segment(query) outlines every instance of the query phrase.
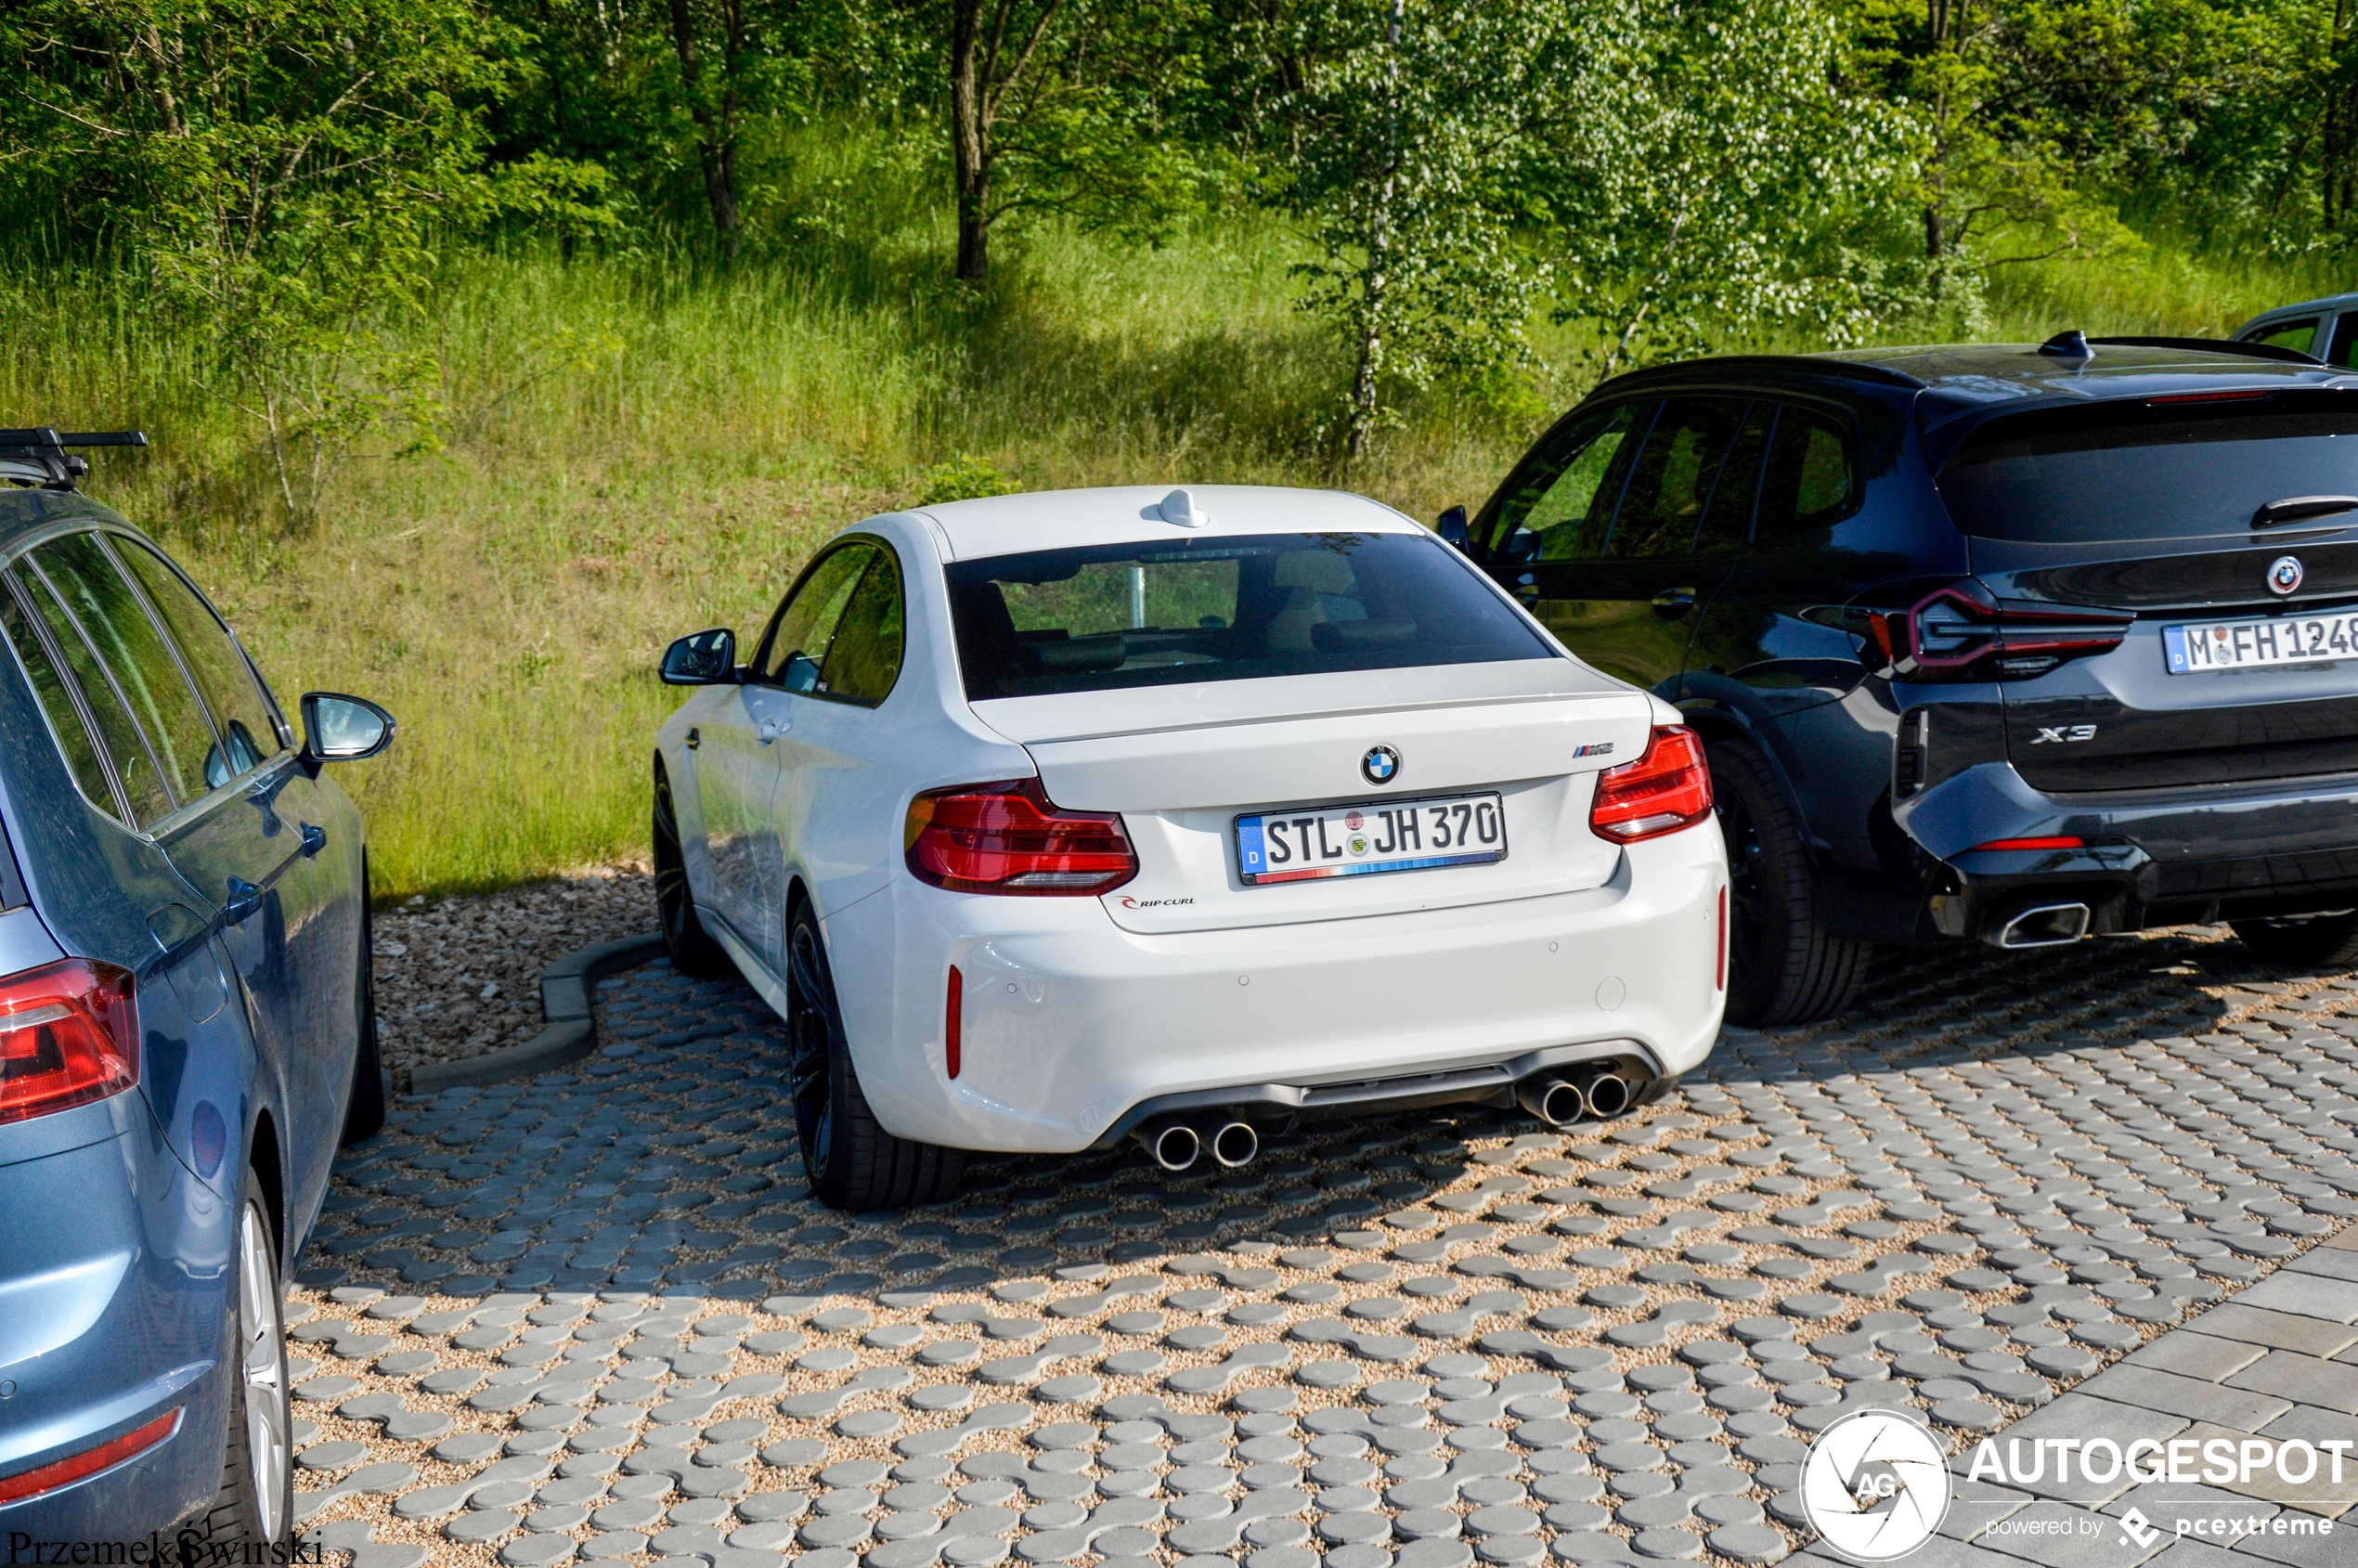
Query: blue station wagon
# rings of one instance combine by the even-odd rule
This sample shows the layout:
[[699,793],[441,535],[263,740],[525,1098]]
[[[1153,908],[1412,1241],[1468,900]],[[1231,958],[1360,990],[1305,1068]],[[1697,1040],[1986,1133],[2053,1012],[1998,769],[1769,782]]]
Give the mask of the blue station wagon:
[[144,445],[140,438],[0,430],[0,1533],[41,1542],[119,1542],[180,1527],[211,1541],[280,1544],[292,1536],[291,1419],[280,1294],[320,1203],[340,1138],[373,1132],[383,1117],[370,984],[368,870],[361,816],[320,765],[383,749],[393,727],[381,708],[325,693],[304,697],[303,745],[225,620],[154,542],[73,487],[86,465],[70,447]]

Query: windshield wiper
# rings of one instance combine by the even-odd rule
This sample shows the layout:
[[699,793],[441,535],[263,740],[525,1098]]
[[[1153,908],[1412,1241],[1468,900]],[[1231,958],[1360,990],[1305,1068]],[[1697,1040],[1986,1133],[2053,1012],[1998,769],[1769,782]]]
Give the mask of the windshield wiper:
[[2304,496],[2279,499],[2261,505],[2253,515],[2250,526],[2257,529],[2327,516],[2358,510],[2358,496]]

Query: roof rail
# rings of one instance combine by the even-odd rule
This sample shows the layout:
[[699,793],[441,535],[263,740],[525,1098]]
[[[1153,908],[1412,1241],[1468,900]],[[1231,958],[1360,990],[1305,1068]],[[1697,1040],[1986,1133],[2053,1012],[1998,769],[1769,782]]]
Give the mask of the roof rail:
[[[104,447],[146,447],[149,443],[142,431],[86,432],[59,432],[49,427],[0,430],[0,469],[14,469],[14,473],[0,472],[0,478],[13,478],[19,483],[36,483],[45,488],[72,489],[76,479],[89,472],[86,460],[68,452],[66,448]],[[31,479],[28,470],[40,475]]]
[[2092,345],[2133,346],[2206,352],[2240,356],[2310,366],[2321,366],[2323,362],[2309,355],[2274,344],[2205,338],[2153,336],[2116,336],[2086,339]]

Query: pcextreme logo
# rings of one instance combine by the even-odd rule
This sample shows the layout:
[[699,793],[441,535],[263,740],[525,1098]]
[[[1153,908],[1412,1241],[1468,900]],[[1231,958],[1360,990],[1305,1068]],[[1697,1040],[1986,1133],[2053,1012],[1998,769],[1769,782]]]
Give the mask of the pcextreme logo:
[[1925,1428],[1906,1415],[1885,1410],[1864,1410],[1833,1422],[1814,1440],[1803,1468],[1800,1492],[1805,1515],[1829,1547],[1857,1562],[1885,1562],[1905,1556],[1931,1538],[1944,1518],[1952,1494],[1943,1449]]

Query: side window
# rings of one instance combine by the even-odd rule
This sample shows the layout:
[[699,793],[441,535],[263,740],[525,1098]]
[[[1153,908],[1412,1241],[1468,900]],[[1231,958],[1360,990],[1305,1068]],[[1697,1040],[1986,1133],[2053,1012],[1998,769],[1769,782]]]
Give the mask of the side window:
[[2358,312],[2349,312],[2338,317],[2327,356],[2327,363],[2338,368],[2352,368],[2354,352],[2358,350]]
[[2304,354],[2310,353],[2318,323],[2317,318],[2306,317],[2294,320],[2271,323],[2245,336],[2241,341],[2290,349]]
[[219,617],[162,559],[136,542],[118,538],[110,543],[136,579],[169,630],[213,715],[222,742],[204,759],[207,787],[215,787],[256,766],[280,750],[277,728],[250,665]]
[[1778,406],[1762,399],[1754,402],[1722,467],[1705,509],[1694,548],[1698,555],[1726,553],[1740,549],[1745,541],[1759,485],[1761,468]]
[[1614,406],[1576,421],[1523,465],[1510,481],[1515,486],[1502,506],[1496,530],[1496,550],[1510,560],[1556,560],[1600,553],[1629,458],[1655,405],[1647,402]]
[[58,744],[69,770],[84,798],[113,817],[122,813],[110,775],[75,699],[16,595],[0,590],[0,622]]
[[838,620],[875,548],[863,543],[853,543],[833,551],[810,568],[783,604],[758,657],[758,679],[805,693],[814,689]]
[[32,551],[34,564],[47,577],[99,656],[149,740],[166,785],[179,801],[190,801],[208,792],[203,763],[217,743],[213,729],[164,638],[128,582],[91,534],[58,538]]
[[1754,533],[1755,539],[1775,546],[1803,545],[1810,532],[1828,527],[1856,508],[1859,491],[1854,444],[1846,424],[1831,413],[1791,404],[1781,407],[1770,442]]
[[1691,554],[1721,469],[1743,421],[1748,403],[1743,399],[1718,397],[1678,397],[1666,401],[1635,464],[1612,530],[1607,554],[1626,559]]
[[137,825],[146,826],[162,818],[173,810],[173,797],[165,787],[151,751],[118,692],[78,629],[41,577],[21,562],[10,573],[16,586],[49,630],[51,645],[58,650],[83,695],[108,756],[111,758]]
[[848,602],[824,660],[816,693],[872,706],[882,702],[893,687],[901,665],[905,635],[903,593],[896,559],[889,548],[873,551],[873,562]]

